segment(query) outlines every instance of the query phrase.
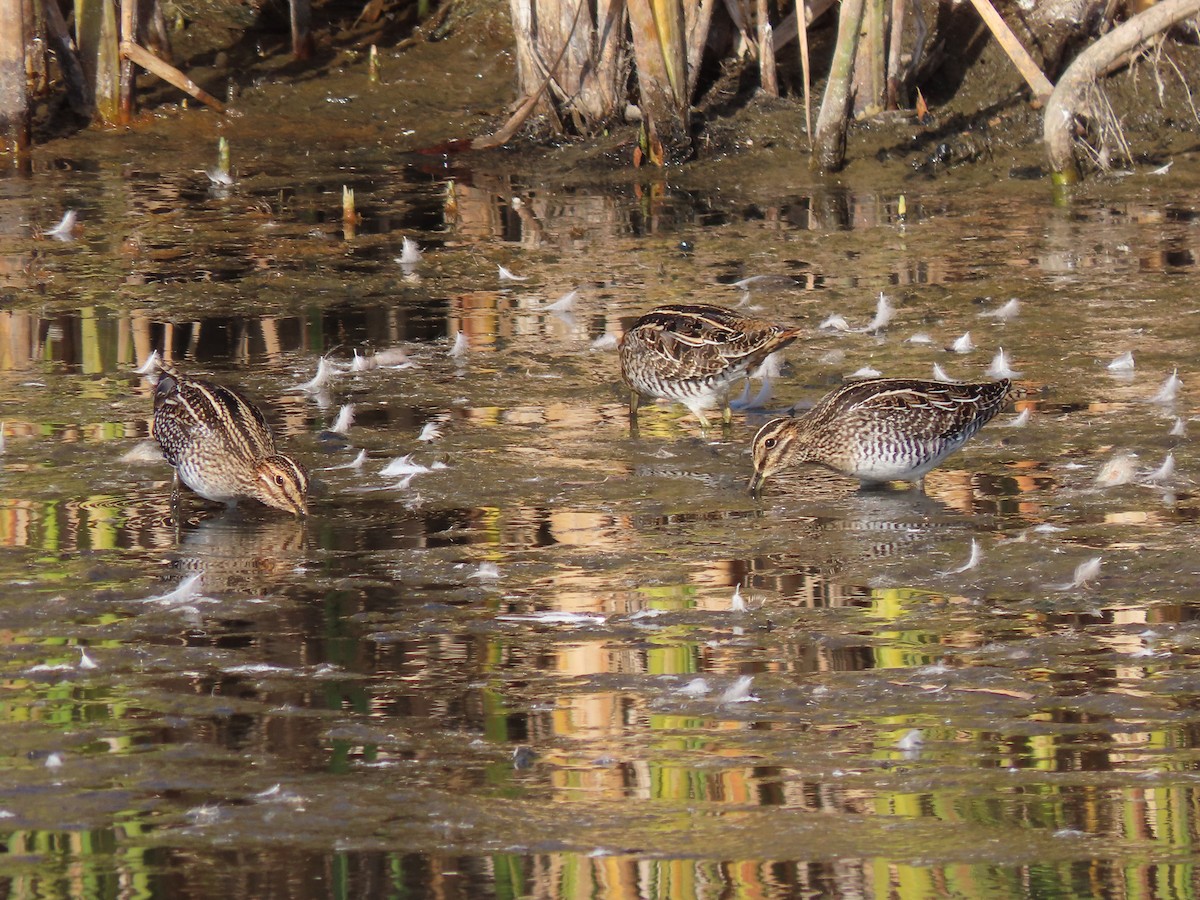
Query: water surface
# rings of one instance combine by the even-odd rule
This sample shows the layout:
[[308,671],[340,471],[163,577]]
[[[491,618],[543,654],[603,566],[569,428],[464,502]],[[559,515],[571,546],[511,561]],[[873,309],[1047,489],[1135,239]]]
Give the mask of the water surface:
[[[0,415],[0,628],[3,878],[10,896],[902,896],[1194,896],[1200,679],[1194,425],[1199,323],[1193,289],[1200,187],[1192,160],[1178,160],[1168,179],[1138,173],[1055,198],[1045,185],[955,174],[940,183],[908,176],[812,185],[800,159],[770,197],[736,185],[647,180],[601,188],[516,175],[483,160],[372,147],[288,155],[289,137],[244,129],[235,142],[236,184],[212,187],[213,136],[103,136],[39,158],[33,177],[0,179]],[[860,368],[897,376],[983,378],[1001,347],[1019,373],[1020,399],[915,490],[870,491],[818,469],[776,480],[760,503],[747,496],[749,438],[768,415],[804,407]],[[653,304],[683,299],[738,305],[805,328],[768,400],[706,435],[680,407],[648,405],[631,437],[611,339]],[[172,509],[170,468],[148,450],[151,386],[133,370],[154,350],[185,371],[235,384],[261,401],[281,440],[323,483],[305,523],[250,506],[229,512],[190,496]],[[882,290],[897,310],[882,334],[819,330],[830,314],[865,327]],[[353,357],[399,348],[414,366],[350,372]],[[342,185],[354,187],[362,221],[348,235],[340,211]],[[72,242],[41,236],[69,208],[81,225]],[[303,392],[322,357],[340,368],[323,391]],[[404,454],[430,470],[405,479],[380,472]],[[405,236],[424,250],[415,267],[397,263]],[[1183,384],[1174,399],[1152,399],[1176,368]],[[1074,585],[1076,567],[1098,557],[1098,575]],[[976,350],[946,350],[968,331]],[[988,316],[1016,297],[1015,318]],[[577,290],[571,311],[546,307]],[[1107,368],[1131,350],[1132,371]],[[354,424],[331,432],[346,405]],[[1151,480],[1170,452],[1176,469]]]

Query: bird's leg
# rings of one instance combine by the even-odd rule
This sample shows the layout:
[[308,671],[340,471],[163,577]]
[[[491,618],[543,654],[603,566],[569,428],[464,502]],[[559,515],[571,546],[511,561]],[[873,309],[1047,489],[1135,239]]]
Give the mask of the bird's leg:
[[727,401],[722,409],[722,433],[724,438],[729,438],[731,434],[732,424],[732,409]]
[[637,391],[631,389],[629,403],[629,415],[630,435],[632,439],[637,439],[639,435],[637,412],[640,396]]

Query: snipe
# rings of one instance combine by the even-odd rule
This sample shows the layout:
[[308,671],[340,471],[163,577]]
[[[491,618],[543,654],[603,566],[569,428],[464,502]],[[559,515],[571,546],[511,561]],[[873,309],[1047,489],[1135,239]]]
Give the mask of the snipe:
[[239,391],[206,380],[186,378],[164,366],[155,387],[153,433],[168,462],[175,468],[175,478],[204,498],[232,505],[245,496],[300,517],[307,513],[308,476],[305,468],[292,458],[277,451],[272,433],[261,411]]
[[694,304],[672,304],[659,307],[643,315],[623,337],[620,346],[621,374],[630,391],[630,418],[635,425],[639,399],[643,396],[669,399],[682,403],[695,414],[703,428],[709,427],[705,410],[720,406],[724,423],[730,422],[729,392],[732,386],[771,354],[787,346],[799,335],[800,330],[745,316],[719,306]]
[[802,463],[816,463],[859,480],[865,485],[918,480],[961,446],[1001,410],[1008,400],[1011,385],[1009,380],[972,384],[889,378],[878,378],[851,382],[831,392],[802,417],[775,419],[762,426],[753,441],[754,472],[750,491],[757,496],[768,478],[782,470]]

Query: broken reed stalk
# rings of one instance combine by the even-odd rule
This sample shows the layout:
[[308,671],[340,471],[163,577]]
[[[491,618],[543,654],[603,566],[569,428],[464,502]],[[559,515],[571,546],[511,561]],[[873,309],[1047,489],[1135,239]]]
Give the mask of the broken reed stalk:
[[1020,73],[1033,93],[1035,100],[1043,104],[1053,89],[1052,85],[1003,19],[988,0],[971,0],[973,5],[991,32]]
[[1200,0],[1162,0],[1157,4],[1134,16],[1093,43],[1073,61],[1054,88],[1046,104],[1043,119],[1043,135],[1053,176],[1057,183],[1072,183],[1078,179],[1079,171],[1074,151],[1073,135],[1075,119],[1080,112],[1086,95],[1109,65],[1124,54],[1132,52],[1152,37],[1187,19],[1200,14]]
[[843,0],[839,14],[838,33],[829,78],[816,125],[814,166],[825,171],[834,171],[842,167],[845,156],[845,146],[854,64],[863,16],[864,0]]
[[219,113],[223,114],[226,110],[225,106],[202,89],[194,82],[180,71],[157,57],[137,44],[126,40],[121,45],[121,53],[133,62]]
[[344,236],[347,241],[353,240],[356,235],[356,227],[358,220],[355,203],[354,190],[343,184],[342,207],[342,213]]

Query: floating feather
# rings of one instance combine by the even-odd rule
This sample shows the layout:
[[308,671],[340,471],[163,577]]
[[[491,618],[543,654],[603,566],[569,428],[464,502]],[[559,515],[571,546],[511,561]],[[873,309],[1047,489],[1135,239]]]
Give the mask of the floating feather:
[[875,378],[880,377],[882,373],[878,370],[868,366],[857,370],[849,376],[849,378],[856,379]]
[[381,477],[408,476],[427,473],[433,471],[428,467],[412,461],[412,453],[393,460],[386,464],[380,472]]
[[994,318],[1000,321],[1008,321],[1016,317],[1019,313],[1020,303],[1017,298],[1013,298],[997,309],[980,313],[981,317]]
[[428,421],[424,426],[417,439],[423,442],[431,442],[442,438],[441,424],[436,421]]
[[591,343],[590,348],[597,351],[609,351],[615,349],[619,346],[619,339],[615,334],[607,333],[596,337]]
[[1169,403],[1174,401],[1183,382],[1178,376],[1176,368],[1171,375],[1165,380],[1156,394],[1151,398],[1151,402],[1160,403]]
[[958,379],[953,378],[946,373],[939,364],[935,362],[932,367],[933,375],[934,380],[945,382],[957,382]]
[[942,575],[955,575],[963,573],[976,567],[982,559],[982,551],[976,539],[972,538],[969,559],[965,564],[957,568],[941,572]]
[[850,326],[844,317],[840,315],[834,314],[824,320],[818,327],[819,330],[828,330],[846,332],[850,332]]
[[354,421],[354,408],[353,404],[345,404],[340,407],[336,420],[329,430],[338,434],[346,434]]
[[1102,564],[1102,557],[1096,556],[1080,564],[1076,568],[1071,582],[1053,586],[1057,590],[1069,590],[1086,586],[1093,581],[1099,575]]
[[212,185],[219,187],[229,187],[234,183],[234,179],[230,172],[218,168],[206,169],[205,174]]
[[513,273],[502,265],[498,265],[498,271],[499,279],[502,281],[511,281],[522,282],[528,280],[528,276],[518,276]]
[[1182,418],[1176,417],[1172,426],[1169,432],[1169,436],[1182,437],[1186,436],[1186,423]]
[[58,223],[54,227],[43,232],[43,236],[53,238],[60,241],[68,242],[74,240],[74,233],[77,223],[77,211],[68,209],[64,214]]
[[299,390],[311,394],[318,394],[328,386],[336,373],[336,370],[325,357],[321,357],[318,364],[317,372],[310,381],[295,386],[292,390]]
[[921,345],[926,345],[934,343],[932,337],[925,333],[919,332],[914,334],[905,340],[906,342]]
[[677,689],[676,693],[682,694],[686,696],[696,697],[705,696],[713,690],[707,680],[701,677],[697,677],[692,679],[684,685]]
[[1026,427],[1029,423],[1032,416],[1032,408],[1028,407],[1023,410],[1015,417],[1010,421],[1006,423],[1002,423],[1002,426],[1017,428]]
[[1135,364],[1132,351],[1126,351],[1108,364],[1107,369],[1114,372],[1130,372],[1134,370]]
[[367,450],[361,449],[356,457],[352,460],[348,462],[324,468],[323,471],[330,471],[350,469],[355,470],[362,468],[367,458]]
[[1021,373],[1011,369],[1007,355],[1002,347],[1000,348],[986,372],[988,376],[998,379],[1019,377]]
[[751,692],[753,676],[740,676],[734,683],[721,694],[719,700],[719,704],[729,704],[747,702],[757,702],[758,698],[753,696]]
[[155,349],[138,368],[134,370],[134,373],[140,375],[148,375],[154,373],[159,367],[161,360],[159,352]]
[[875,316],[869,325],[864,329],[869,333],[877,333],[886,328],[891,321],[894,314],[894,308],[887,296],[881,291],[879,295]]
[[957,353],[966,353],[974,351],[975,347],[969,331],[954,341],[949,349]]
[[500,577],[500,572],[497,564],[490,562],[482,562],[474,573],[472,573],[467,577],[475,579],[490,581],[498,580]]
[[165,594],[147,598],[143,602],[151,602],[163,605],[170,606],[186,602],[198,596],[201,591],[201,574],[197,573],[192,575],[185,579],[173,590]]
[[1152,484],[1160,484],[1168,481],[1172,479],[1174,475],[1176,466],[1174,456],[1172,452],[1168,452],[1163,462],[1158,469],[1145,476],[1145,481]]
[[417,266],[420,262],[422,257],[422,252],[419,246],[416,242],[405,236],[402,240],[402,251],[401,256],[396,258],[396,262],[407,269],[411,270]]
[[555,301],[545,306],[544,309],[548,311],[559,312],[568,312],[572,311],[579,294],[578,290],[572,290]]
[[731,600],[731,610],[734,612],[742,612],[746,611],[747,607],[745,600],[742,596],[740,590],[740,585],[736,585]]
[[77,648],[80,652],[80,660],[77,666],[82,670],[93,670],[98,668],[98,664],[87,654],[85,647],[80,646]]
[[357,349],[355,349],[350,368],[351,372],[361,372],[375,370],[378,366],[378,362],[374,354],[368,356],[360,355]]
[[467,337],[463,331],[458,331],[452,347],[449,352],[449,357],[460,360],[465,359],[469,351],[469,345]]
[[418,367],[402,348],[394,347],[379,351],[373,356],[378,367],[399,370]]

